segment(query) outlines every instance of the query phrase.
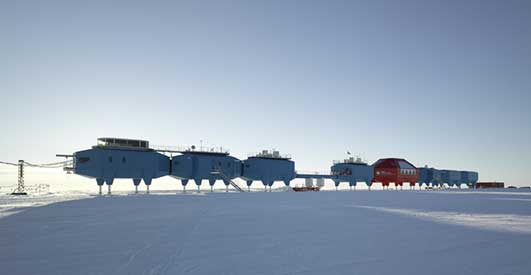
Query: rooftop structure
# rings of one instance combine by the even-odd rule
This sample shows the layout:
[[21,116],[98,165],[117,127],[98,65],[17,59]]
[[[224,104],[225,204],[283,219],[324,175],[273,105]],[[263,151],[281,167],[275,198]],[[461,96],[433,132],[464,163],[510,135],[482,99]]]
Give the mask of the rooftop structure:
[[149,150],[149,142],[144,140],[127,139],[119,138],[113,138],[105,137],[103,138],[98,138],[96,147],[127,149],[140,150]]
[[335,160],[334,159],[333,164],[352,164],[367,165],[366,161],[365,163],[360,157],[353,158],[355,157],[349,157],[348,159],[340,160]]
[[261,152],[257,153],[253,153],[249,154],[249,157],[252,158],[252,157],[259,158],[278,159],[291,159],[291,156],[287,154],[282,154],[278,151],[273,149],[274,150],[262,150]]

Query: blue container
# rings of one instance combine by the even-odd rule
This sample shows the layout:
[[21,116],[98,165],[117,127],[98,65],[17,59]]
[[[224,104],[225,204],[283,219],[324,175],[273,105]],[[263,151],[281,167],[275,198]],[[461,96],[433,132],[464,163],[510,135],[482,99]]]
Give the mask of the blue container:
[[331,168],[332,179],[334,180],[336,187],[342,182],[348,182],[350,186],[356,186],[358,182],[365,182],[370,187],[372,180],[374,176],[374,167],[358,160],[353,160],[355,159],[351,158],[343,161],[335,161]]
[[272,186],[275,181],[282,181],[287,186],[289,186],[291,180],[295,179],[295,166],[293,161],[288,158],[268,156],[253,156],[243,161],[242,178],[247,181],[247,185],[250,186],[253,181],[261,181],[266,186]]
[[433,182],[433,178],[434,170],[436,169],[432,168],[422,167],[423,168],[418,168],[419,177],[418,180],[419,184],[427,184],[427,185]]
[[73,170],[75,174],[97,179],[98,185],[106,184],[111,185],[116,178],[121,179],[133,179],[136,186],[140,183],[140,179],[143,179],[146,185],[150,185],[152,180],[169,174],[169,165],[170,161],[168,157],[152,150],[140,150],[121,148],[108,148],[96,146],[92,149],[81,151],[74,153],[74,158]]
[[182,180],[182,183],[185,187],[189,179],[195,180],[196,185],[201,185],[202,180],[208,180],[210,185],[213,186],[216,180],[221,180],[228,186],[231,180],[241,175],[241,162],[240,160],[225,153],[193,151],[182,152],[182,155],[174,156],[171,162],[171,169],[170,174],[174,177]]

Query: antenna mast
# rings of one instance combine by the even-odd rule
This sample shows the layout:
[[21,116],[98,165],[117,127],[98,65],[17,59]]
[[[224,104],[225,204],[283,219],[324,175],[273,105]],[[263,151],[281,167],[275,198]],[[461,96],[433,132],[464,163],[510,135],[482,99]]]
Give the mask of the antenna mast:
[[12,195],[27,195],[26,191],[25,193],[24,176],[24,160],[19,160],[18,163],[18,184],[17,188],[13,191]]

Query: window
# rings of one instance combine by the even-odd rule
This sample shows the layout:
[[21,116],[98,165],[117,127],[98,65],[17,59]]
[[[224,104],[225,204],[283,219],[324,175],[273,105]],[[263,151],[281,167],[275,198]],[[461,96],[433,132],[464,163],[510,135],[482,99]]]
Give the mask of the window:
[[85,163],[91,160],[90,159],[89,157],[79,157],[77,160],[78,163]]
[[140,147],[140,142],[136,140],[130,140],[127,142],[129,146],[136,147]]
[[116,145],[120,145],[123,146],[127,145],[127,141],[125,140],[119,139],[115,139],[114,141]]
[[180,162],[176,160],[175,162],[174,160],[174,165],[179,165],[180,163]]

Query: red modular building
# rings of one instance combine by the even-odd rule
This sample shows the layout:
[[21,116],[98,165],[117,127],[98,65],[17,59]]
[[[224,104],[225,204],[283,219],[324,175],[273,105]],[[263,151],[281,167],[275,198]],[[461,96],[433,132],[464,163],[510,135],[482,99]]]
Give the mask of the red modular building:
[[480,189],[481,188],[504,188],[504,182],[477,182],[476,187],[476,188]]
[[394,158],[387,158],[385,159],[381,159],[373,164],[374,170],[374,175],[372,183],[377,182],[381,182],[383,186],[388,186],[391,182],[395,183],[395,186],[402,186],[404,182],[409,182],[413,187],[418,181],[418,171],[416,167],[412,164],[404,159]]

